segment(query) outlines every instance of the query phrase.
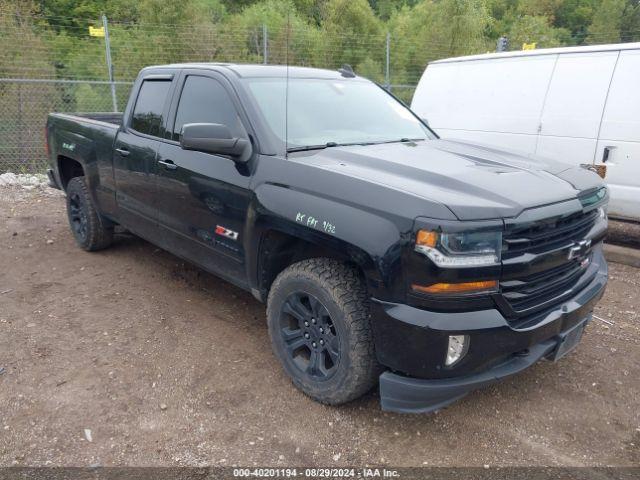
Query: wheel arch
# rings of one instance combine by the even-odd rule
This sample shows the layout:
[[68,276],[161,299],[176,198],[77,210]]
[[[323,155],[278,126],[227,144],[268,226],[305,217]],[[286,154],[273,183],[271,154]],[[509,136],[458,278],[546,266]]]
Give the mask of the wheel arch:
[[62,189],[66,191],[69,181],[73,178],[81,176],[85,176],[85,168],[82,162],[69,156],[63,155],[57,155],[57,164],[59,175],[59,177]]
[[[273,183],[264,183],[255,188],[255,196],[249,209],[244,235],[248,274],[254,296],[263,301],[275,276],[294,260],[322,256],[339,259],[357,266],[364,275],[369,295],[382,299],[390,299],[400,279],[402,247],[408,238],[400,232],[411,231],[412,222],[398,217],[389,216],[360,205],[312,192],[304,191]],[[275,254],[276,259],[268,259]]]
[[379,288],[381,281],[379,273],[371,256],[358,247],[338,239],[332,238],[324,238],[311,232],[292,231],[273,227],[263,230],[259,243],[256,270],[258,290],[262,299],[266,299],[271,286],[278,274],[291,265],[300,261],[313,258],[330,258],[346,263],[357,269],[365,281],[369,290]]

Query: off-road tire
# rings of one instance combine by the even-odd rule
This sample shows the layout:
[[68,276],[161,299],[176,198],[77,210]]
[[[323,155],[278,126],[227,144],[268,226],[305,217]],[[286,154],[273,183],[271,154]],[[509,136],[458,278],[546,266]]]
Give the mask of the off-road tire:
[[83,249],[87,251],[95,251],[103,249],[111,245],[113,239],[114,229],[112,225],[97,212],[89,192],[84,175],[70,179],[68,183],[66,191],[66,197],[67,211],[70,227],[77,244]]
[[[369,301],[364,281],[356,269],[336,260],[325,258],[317,258],[302,261],[291,265],[278,275],[270,289],[267,306],[268,327],[274,352],[295,386],[313,399],[324,404],[339,405],[360,397],[376,385],[381,368],[376,359],[370,322]],[[285,312],[290,311],[285,304],[289,298],[299,298],[295,295],[311,295],[324,307],[335,330],[339,346],[339,355],[332,375],[324,379],[315,378],[297,365],[288,348],[283,332],[283,323],[290,322],[295,326],[301,320]]]

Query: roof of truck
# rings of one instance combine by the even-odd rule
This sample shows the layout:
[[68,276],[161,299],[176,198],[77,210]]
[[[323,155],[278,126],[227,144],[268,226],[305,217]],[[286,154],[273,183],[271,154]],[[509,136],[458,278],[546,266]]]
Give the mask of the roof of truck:
[[200,69],[219,70],[223,69],[235,73],[238,77],[245,78],[270,77],[286,77],[287,75],[291,78],[311,78],[334,79],[345,78],[336,70],[330,70],[306,67],[278,65],[246,64],[218,63],[178,63],[180,64],[159,65],[145,68],[149,70],[168,68],[181,69]]
[[640,42],[611,44],[601,45],[552,48],[531,50],[513,51],[456,57],[438,60],[428,63],[434,64],[460,62],[495,59],[501,59],[515,57],[521,57],[545,55],[573,53],[581,53],[626,50],[640,49]]

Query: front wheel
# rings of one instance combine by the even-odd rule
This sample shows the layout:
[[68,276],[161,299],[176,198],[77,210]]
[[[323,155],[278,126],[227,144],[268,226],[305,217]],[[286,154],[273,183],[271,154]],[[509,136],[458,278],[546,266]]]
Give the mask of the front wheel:
[[364,394],[376,384],[381,369],[375,358],[374,345],[369,320],[368,300],[365,285],[355,269],[335,260],[319,258],[301,261],[287,268],[274,281],[269,294],[267,309],[268,327],[274,351],[296,387],[314,399],[322,403],[336,405],[350,401]]
[[68,183],[66,191],[67,196],[66,199],[68,218],[71,230],[78,245],[83,249],[87,251],[93,251],[103,249],[109,246],[113,240],[113,226],[107,224],[106,220],[100,216],[93,204],[88,188],[85,181],[85,177],[73,177]]

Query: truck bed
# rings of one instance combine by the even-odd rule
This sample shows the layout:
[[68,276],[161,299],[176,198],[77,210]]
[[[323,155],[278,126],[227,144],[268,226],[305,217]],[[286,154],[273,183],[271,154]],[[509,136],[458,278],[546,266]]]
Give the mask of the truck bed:
[[[51,172],[51,184],[60,188],[66,188],[66,179],[71,171],[75,168],[83,168],[85,176],[92,176],[97,180],[101,169],[104,173],[112,171],[112,164],[113,146],[122,122],[123,113],[112,112],[106,113],[92,112],[90,113],[52,113],[48,116],[46,129],[48,154],[50,158]],[[97,190],[97,198],[104,212],[109,213],[113,208],[114,200],[113,193],[115,186],[110,175],[106,174],[100,180],[100,186]]]

